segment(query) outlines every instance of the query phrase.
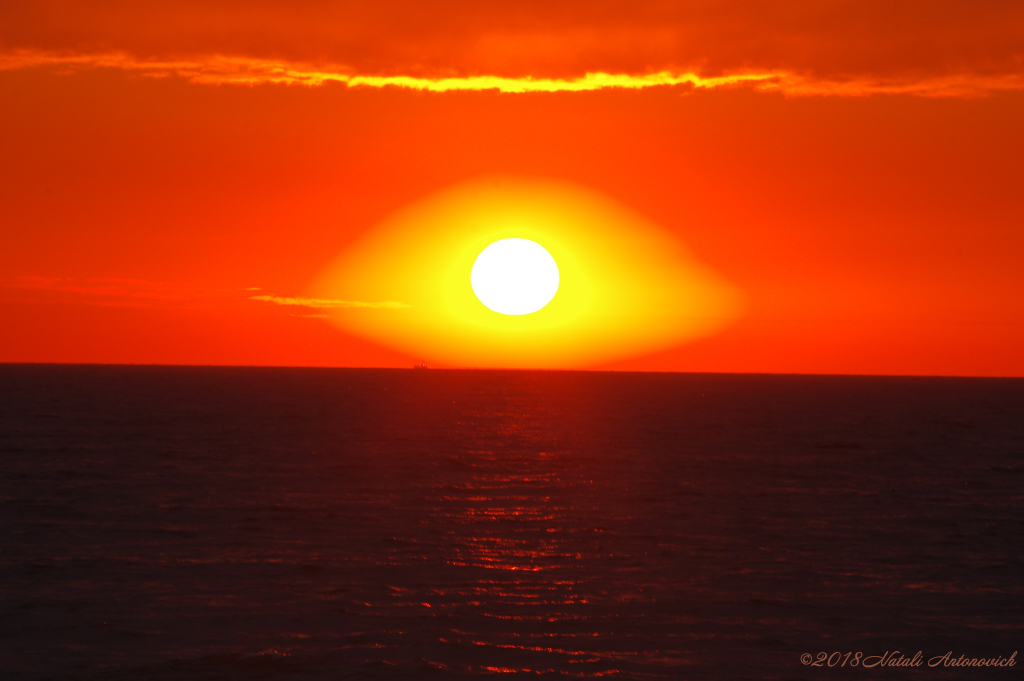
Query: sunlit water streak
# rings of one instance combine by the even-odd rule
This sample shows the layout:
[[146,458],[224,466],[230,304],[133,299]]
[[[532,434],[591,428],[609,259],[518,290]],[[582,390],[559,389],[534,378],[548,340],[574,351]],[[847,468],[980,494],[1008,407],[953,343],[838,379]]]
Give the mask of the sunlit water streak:
[[[0,552],[0,668],[6,678],[421,678],[540,672],[567,678],[818,678],[798,660],[803,652],[846,650],[1009,655],[1021,642],[1024,439],[1024,380],[433,371],[0,366]],[[929,669],[927,678],[966,678],[955,670]],[[871,678],[906,678],[906,672],[877,670]]]

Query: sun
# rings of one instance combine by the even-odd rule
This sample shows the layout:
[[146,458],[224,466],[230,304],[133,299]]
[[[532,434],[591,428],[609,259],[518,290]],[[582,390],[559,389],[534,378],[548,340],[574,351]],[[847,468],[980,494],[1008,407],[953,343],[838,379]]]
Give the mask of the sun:
[[555,296],[559,287],[559,269],[554,259],[546,249],[537,242],[520,238],[505,238],[492,243],[482,250],[475,260],[470,275],[471,287],[482,304],[492,311],[506,315],[524,315],[533,313],[545,307]]

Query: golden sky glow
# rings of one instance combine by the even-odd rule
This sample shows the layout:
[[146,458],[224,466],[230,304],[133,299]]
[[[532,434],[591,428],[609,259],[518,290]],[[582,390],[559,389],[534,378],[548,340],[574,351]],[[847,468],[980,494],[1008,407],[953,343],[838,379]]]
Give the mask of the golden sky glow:
[[[739,315],[741,296],[735,288],[691,257],[677,237],[596,192],[562,182],[498,177],[478,180],[444,191],[402,211],[361,238],[330,267],[314,290],[325,299],[400,300],[409,304],[402,310],[338,310],[331,319],[343,329],[424,359],[452,366],[515,367],[558,367],[587,366],[621,357],[652,352],[712,333]],[[469,278],[475,261],[486,246],[503,239],[526,239],[543,245],[559,266],[558,294],[540,310],[526,315],[505,315],[487,308],[475,295]]]

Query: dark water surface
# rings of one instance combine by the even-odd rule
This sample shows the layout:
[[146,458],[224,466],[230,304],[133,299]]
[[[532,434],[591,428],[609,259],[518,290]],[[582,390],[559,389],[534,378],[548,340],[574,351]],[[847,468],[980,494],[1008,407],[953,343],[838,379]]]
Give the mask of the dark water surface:
[[0,365],[0,677],[14,679],[234,679],[457,678],[514,672],[520,676],[724,679],[1020,678],[1024,662],[1004,669],[807,667],[800,654],[847,652],[999,657],[1024,648],[1024,380],[530,372],[53,366]]

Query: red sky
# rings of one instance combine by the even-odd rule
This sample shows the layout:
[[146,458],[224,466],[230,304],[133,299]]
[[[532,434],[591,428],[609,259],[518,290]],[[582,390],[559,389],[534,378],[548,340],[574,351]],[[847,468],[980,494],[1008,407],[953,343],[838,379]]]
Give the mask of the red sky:
[[[623,359],[608,369],[1023,376],[1024,333],[1024,8],[1019,3],[867,2],[697,3],[369,3],[11,3],[0,8],[0,361],[407,366],[414,360],[341,333],[306,310],[251,300],[252,288],[272,296],[303,296],[322,269],[352,241],[401,208],[448,186],[488,174],[514,174],[570,181],[601,191],[678,235],[702,261],[743,290],[746,314],[724,332],[654,356]],[[474,76],[567,83],[595,72],[619,74],[642,86],[645,75],[756,76],[763,80],[704,88],[690,85],[521,93],[480,90]],[[414,77],[420,89],[454,77],[454,92],[344,84],[352,76]]]

